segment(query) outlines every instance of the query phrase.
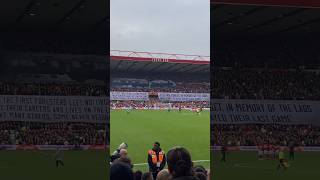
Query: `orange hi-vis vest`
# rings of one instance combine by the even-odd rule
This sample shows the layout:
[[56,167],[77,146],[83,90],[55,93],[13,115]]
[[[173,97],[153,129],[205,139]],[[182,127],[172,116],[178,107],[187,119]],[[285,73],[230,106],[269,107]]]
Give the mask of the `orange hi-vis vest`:
[[153,164],[162,163],[162,162],[164,159],[164,152],[162,151],[159,152],[159,157],[157,158],[156,152],[152,150],[149,150],[148,153],[152,158],[152,162]]

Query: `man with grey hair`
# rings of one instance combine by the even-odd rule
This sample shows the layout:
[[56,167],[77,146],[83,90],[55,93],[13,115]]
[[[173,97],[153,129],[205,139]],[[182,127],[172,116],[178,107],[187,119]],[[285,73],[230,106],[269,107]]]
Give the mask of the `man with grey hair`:
[[[110,163],[111,163],[115,160],[119,158],[120,158],[121,154],[120,156],[120,151],[124,149],[125,150],[127,150],[128,146],[127,144],[123,142],[124,143],[121,143],[117,149],[113,152],[110,158]],[[127,154],[127,151],[126,151],[121,152]]]
[[124,158],[127,157],[128,152],[127,149],[121,149],[119,153],[120,157],[120,158]]

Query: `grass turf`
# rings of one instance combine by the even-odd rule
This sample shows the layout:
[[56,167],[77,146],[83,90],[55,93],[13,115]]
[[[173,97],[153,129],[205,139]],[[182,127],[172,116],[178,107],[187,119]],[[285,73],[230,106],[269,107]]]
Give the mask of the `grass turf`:
[[[275,160],[257,160],[257,153],[253,152],[229,152],[226,157],[227,157],[227,162],[220,162],[220,152],[215,151],[211,153],[211,163],[213,175],[212,179],[219,180],[238,180],[242,179],[249,180],[294,180],[313,179],[317,179],[320,177],[320,173],[318,163],[320,160],[320,156],[319,152],[305,152],[295,153],[295,161],[289,161],[290,167],[285,171],[281,170],[277,171],[276,168],[279,162]],[[285,154],[288,156],[288,153]]]
[[7,180],[19,180],[23,179],[28,180],[72,180],[70,179],[82,180],[97,179],[106,180],[109,174],[109,167],[107,161],[107,155],[106,151],[99,150],[93,151],[64,151],[63,154],[65,166],[64,167],[56,168],[54,158],[53,160],[53,155],[55,151],[18,151],[0,151],[0,179]]
[[[190,152],[192,156],[192,160],[210,160],[210,126],[209,111],[204,111],[199,114],[186,110],[179,112],[175,110],[169,112],[166,110],[134,110],[129,113],[123,110],[112,110],[110,117],[110,140],[111,138],[110,147],[110,151],[113,152],[121,142],[126,142],[128,145],[128,154],[134,164],[147,162],[147,151],[152,148],[154,142],[159,141],[164,151],[166,152],[171,148],[175,146],[182,146],[187,148]],[[137,165],[133,168],[145,171],[147,170],[147,165]],[[210,162],[199,162],[194,164],[200,164],[210,169]]]

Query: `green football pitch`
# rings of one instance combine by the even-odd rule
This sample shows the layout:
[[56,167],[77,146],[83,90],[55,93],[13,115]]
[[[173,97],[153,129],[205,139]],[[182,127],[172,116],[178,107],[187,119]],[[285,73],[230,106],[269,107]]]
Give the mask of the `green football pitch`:
[[212,179],[219,180],[258,180],[299,180],[320,179],[320,170],[319,166],[320,158],[320,153],[310,152],[305,152],[295,153],[295,161],[289,161],[290,167],[286,171],[282,170],[277,171],[276,169],[279,161],[273,160],[257,160],[257,153],[251,152],[229,152],[226,157],[227,157],[227,162],[220,162],[221,157],[219,152],[216,151],[211,153],[211,163],[213,175]]
[[123,110],[111,110],[110,123],[111,124],[110,131],[110,151],[112,152],[117,148],[120,143],[125,142],[128,144],[128,154],[133,162],[135,170],[147,171],[147,151],[152,148],[154,142],[156,141],[160,142],[162,149],[166,152],[171,148],[175,146],[182,146],[188,149],[192,156],[192,160],[197,164],[205,166],[206,168],[210,168],[210,118],[209,111],[204,111],[199,114],[186,110],[179,112],[175,110],[169,112],[166,110],[134,110],[129,113]]
[[64,151],[63,155],[65,166],[57,168],[55,165],[55,162],[53,158],[54,151],[0,151],[0,179],[7,180],[74,180],[89,180],[93,179],[100,180],[107,180],[109,173],[109,167],[107,161],[107,151],[99,150],[91,151]]

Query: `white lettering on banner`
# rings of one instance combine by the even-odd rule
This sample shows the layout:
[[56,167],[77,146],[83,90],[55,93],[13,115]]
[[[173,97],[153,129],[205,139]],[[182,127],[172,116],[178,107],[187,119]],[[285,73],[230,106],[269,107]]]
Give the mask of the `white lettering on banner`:
[[152,58],[152,61],[155,62],[169,62],[169,59],[165,58]]
[[320,125],[320,119],[318,118],[320,115],[320,102],[315,101],[289,100],[284,101],[280,100],[240,100],[218,99],[211,99],[211,119],[213,124],[235,124],[264,123],[292,124],[313,124]]
[[107,116],[107,110],[109,103],[108,99],[105,97],[74,96],[39,96],[27,95],[29,96],[21,95],[0,95],[0,121],[32,121],[53,122],[57,122],[61,121],[68,122],[86,122],[105,123]]
[[142,100],[146,101],[149,100],[148,92],[121,92],[111,91],[110,94],[110,99],[113,100]]
[[210,101],[210,94],[208,93],[158,93],[159,99],[165,101]]

